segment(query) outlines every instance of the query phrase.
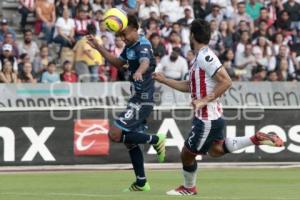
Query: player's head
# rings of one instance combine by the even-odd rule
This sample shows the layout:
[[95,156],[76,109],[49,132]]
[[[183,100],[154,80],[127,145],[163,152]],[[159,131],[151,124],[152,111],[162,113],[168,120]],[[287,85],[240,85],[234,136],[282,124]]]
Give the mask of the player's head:
[[193,21],[191,25],[191,31],[190,40],[191,48],[194,49],[194,45],[195,43],[207,45],[209,43],[211,35],[210,26],[210,24],[206,21],[201,19],[197,19]]
[[126,28],[122,33],[123,33],[124,40],[127,45],[132,44],[136,42],[138,37],[138,33],[139,25],[137,17],[133,15],[128,15],[128,24]]

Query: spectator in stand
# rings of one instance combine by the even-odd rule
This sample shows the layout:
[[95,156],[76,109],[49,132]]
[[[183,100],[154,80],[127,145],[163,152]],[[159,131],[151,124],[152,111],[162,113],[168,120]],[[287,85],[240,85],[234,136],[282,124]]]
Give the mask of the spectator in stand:
[[113,33],[107,30],[105,25],[103,21],[99,23],[100,32],[96,34],[98,35],[96,36],[101,36],[99,37],[105,36],[107,38],[107,42],[106,44],[108,48],[109,49],[113,48],[115,44],[115,39],[113,34],[111,34]]
[[271,44],[271,42],[266,38],[262,36],[261,36],[257,39],[256,44],[253,48],[253,55],[255,56],[256,60],[257,63],[265,67],[267,67],[269,63],[270,59],[272,55],[272,50],[270,46]]
[[190,69],[192,67],[194,59],[195,59],[195,54],[193,50],[189,50],[187,53],[186,59],[188,64],[188,69]]
[[11,63],[13,71],[17,73],[18,71],[18,62],[17,58],[13,55],[13,49],[12,45],[8,44],[4,44],[6,45],[3,45],[2,49],[2,53],[0,55],[0,71],[3,71],[3,67],[5,62],[8,61]]
[[278,80],[277,72],[275,71],[269,71],[267,74],[267,80],[271,82],[279,81]]
[[279,69],[277,71],[278,81],[286,81],[290,80],[289,73],[288,74],[289,62],[288,64],[287,60],[282,60],[279,65]]
[[64,82],[74,83],[78,81],[78,77],[76,73],[73,71],[73,67],[71,62],[67,60],[63,64],[63,71],[60,75],[60,79],[63,83]]
[[193,20],[194,20],[192,11],[191,9],[187,7],[187,8],[184,9],[184,17],[179,19],[177,22],[178,23],[182,26],[186,27],[190,26]]
[[95,13],[100,10],[100,11],[104,13],[108,8],[107,5],[106,5],[104,0],[93,0],[92,3],[93,12]]
[[[117,68],[111,65],[110,66],[110,81],[113,81],[120,80],[124,81],[126,76],[127,70],[124,68],[120,70],[117,70]],[[119,57],[125,47],[125,44],[123,40],[122,36],[117,34],[115,38],[115,45],[112,52],[116,57]]]
[[182,46],[182,42],[180,34],[174,31],[172,31],[169,38],[169,43],[167,45],[166,49],[168,53],[169,55],[175,47],[180,48],[181,50]]
[[36,42],[32,40],[33,36],[33,34],[32,30],[28,29],[25,29],[23,33],[23,41],[19,43],[18,50],[20,54],[24,54],[25,53],[29,56],[30,60],[30,62],[34,62],[33,61],[35,57],[39,52],[39,48]]
[[156,33],[152,33],[152,35],[150,37],[150,41],[152,45],[153,51],[153,53],[161,58],[167,54],[167,52],[165,48],[165,47],[161,41],[161,37]]
[[289,14],[286,10],[284,10],[280,12],[279,16],[280,17],[276,20],[274,25],[277,31],[290,30],[291,26],[291,22]]
[[149,39],[152,34],[155,33],[159,34],[160,36],[160,29],[156,20],[152,19],[153,20],[150,20],[144,32],[145,32],[145,36]]
[[75,7],[73,5],[72,0],[61,0],[57,1],[59,2],[57,6],[56,7],[56,14],[57,18],[62,17],[63,17],[64,10],[66,10],[66,8],[69,12],[68,13],[70,18],[74,18],[76,14],[75,9]]
[[211,13],[211,3],[206,0],[195,0],[193,4],[193,6],[195,18],[205,19],[205,17]]
[[207,16],[205,18],[206,21],[211,22],[213,20],[215,20],[217,24],[218,27],[221,21],[222,21],[224,17],[220,7],[218,4],[214,4],[212,7],[212,12]]
[[157,4],[156,4],[154,0],[145,0],[144,3],[141,4],[139,8],[139,14],[138,14],[140,19],[143,20],[145,20],[149,18],[151,12],[155,12],[157,15],[158,16],[160,15],[159,8]]
[[287,62],[288,64],[288,74],[290,78],[291,79],[295,78],[295,72],[297,68],[298,67],[295,67],[294,59],[290,56],[292,55],[288,53],[288,49],[286,45],[281,45],[279,49],[279,54],[275,56],[273,56],[270,60],[268,68],[268,71],[278,71],[280,68],[280,63],[283,62]]
[[13,39],[15,42],[16,38],[16,34],[14,30],[8,26],[8,22],[7,19],[3,19],[1,20],[0,35],[0,42],[3,42],[4,40],[4,38],[7,33],[11,33],[13,35]]
[[71,48],[74,46],[75,42],[75,23],[73,19],[69,17],[69,10],[67,9],[65,9],[63,13],[63,17],[59,17],[55,25],[54,39],[53,40],[55,43],[60,44],[61,47],[67,47]]
[[161,16],[166,14],[170,17],[170,21],[173,22],[177,22],[179,20],[180,14],[177,13],[181,10],[180,9],[179,1],[175,0],[162,0],[159,5],[160,9]]
[[245,46],[252,41],[250,41],[251,36],[250,38],[250,33],[248,31],[244,31],[241,33],[241,37],[239,42],[237,43],[235,53],[237,54],[235,55],[242,54],[245,50]]
[[219,55],[219,53],[223,44],[222,43],[222,37],[218,29],[218,26],[216,20],[211,20],[210,22],[211,36],[210,40],[208,46],[209,44],[209,47],[217,54],[215,55]]
[[252,75],[251,81],[257,82],[258,81],[265,81],[266,79],[267,73],[264,67],[259,65],[252,71],[253,77]]
[[265,21],[267,25],[268,28],[272,26],[274,22],[272,18],[270,18],[268,11],[269,10],[265,7],[262,7],[260,10],[260,14],[259,19],[258,17],[255,21],[255,27],[258,28],[261,22],[261,21]]
[[269,17],[273,22],[273,23],[277,20],[278,16],[278,15],[283,9],[282,0],[271,0],[271,1],[268,5],[268,9]]
[[234,33],[233,34],[233,38],[234,42],[238,42],[241,38],[242,32],[246,31],[249,32],[250,32],[250,30],[249,26],[248,26],[246,21],[242,20],[239,23],[237,28],[236,28]]
[[170,34],[172,31],[172,24],[169,19],[168,15],[164,15],[163,18],[163,20],[162,25],[160,29],[161,29],[161,36],[164,38],[168,38]]
[[[104,64],[104,60],[102,56],[97,50],[92,48],[87,42],[87,41],[86,37],[84,37],[79,41],[78,41],[74,48],[75,56],[75,70],[79,77],[79,81],[84,82],[96,82],[100,79],[99,78],[98,74],[99,66]],[[89,34],[96,35],[96,28],[93,24],[89,24],[88,26]],[[97,39],[99,44],[102,44],[102,41],[100,37],[96,36],[96,40]]]
[[238,3],[237,8],[237,12],[232,16],[233,20],[235,26],[239,24],[239,22],[243,20],[244,21],[247,23],[250,28],[250,31],[253,32],[254,28],[253,19],[246,13],[245,6],[246,6],[244,1],[242,1]]
[[25,30],[25,26],[27,25],[27,18],[30,13],[34,13],[35,11],[35,0],[19,0],[19,12],[21,15],[20,28],[21,30]]
[[151,13],[150,11],[150,17],[147,19],[142,21],[141,23],[141,27],[144,31],[146,29],[149,24],[149,22],[154,20],[159,26],[159,27],[161,26],[161,22],[159,17],[156,12],[152,11]]
[[[9,32],[5,34],[4,39],[2,43],[0,43],[0,48],[2,51],[2,47],[6,44],[10,44],[12,46],[13,50],[12,49],[12,53],[17,59],[19,56],[19,52],[17,44],[17,42],[15,39],[14,41],[13,34]],[[1,51],[0,51],[1,53],[3,52]]]
[[49,56],[49,52],[48,45],[44,44],[40,47],[40,54],[34,59],[33,64],[33,71],[36,76],[38,80],[40,80],[42,73],[46,71],[47,69],[48,63],[53,59]]
[[245,50],[238,54],[236,54],[235,61],[235,65],[237,69],[235,71],[236,76],[239,77],[239,80],[246,81],[250,80],[252,76],[252,70],[256,68],[257,66],[256,60],[253,54],[251,53],[253,52],[252,45],[249,43],[245,45]]
[[157,72],[161,72],[168,78],[176,80],[183,80],[185,77],[186,73],[188,73],[188,65],[186,60],[181,55],[180,57],[181,52],[180,48],[173,48],[172,54],[164,56],[161,60],[160,65],[161,63],[160,67],[157,67],[156,70]]
[[58,73],[56,71],[56,63],[52,62],[50,62],[47,67],[47,71],[43,72],[41,79],[41,82],[44,83],[55,83],[60,82],[60,77]]
[[36,11],[38,19],[42,22],[42,31],[44,35],[44,39],[49,43],[51,43],[52,39],[52,36],[55,23],[56,20],[55,7],[53,3],[48,2],[48,0],[40,0],[40,1],[37,5]]
[[266,20],[261,20],[259,25],[259,29],[253,33],[252,38],[253,40],[257,39],[257,38],[262,36],[263,37],[267,37],[265,38],[271,39],[271,35],[270,37],[268,30],[268,25]]
[[263,6],[263,4],[257,0],[249,0],[246,5],[246,12],[253,20],[257,20],[255,19],[259,18],[260,14],[260,10]]
[[229,22],[224,20],[220,22],[219,30],[221,37],[221,48],[220,46],[221,51],[224,51],[226,49],[232,48],[233,44],[233,38],[232,29],[231,31],[228,24]]
[[89,0],[80,0],[78,4],[77,5],[77,11],[82,10],[86,13],[89,19],[91,19],[93,15],[93,11],[92,6]]
[[235,69],[236,67],[234,61],[234,54],[233,50],[229,48],[225,50],[221,57],[222,62],[224,67],[231,78],[231,79],[235,80],[237,79],[235,75]]
[[13,66],[11,62],[8,60],[6,60],[3,64],[3,68],[0,72],[0,82],[3,83],[17,83],[19,82],[17,77],[17,73],[13,70]]
[[30,59],[30,58],[28,54],[26,53],[24,53],[20,55],[20,59],[18,65],[18,74],[19,74],[23,71],[24,65],[25,63],[30,62],[31,64]]
[[291,22],[291,28],[300,30],[300,4],[298,3],[294,0],[288,0],[287,2],[283,4],[284,10],[285,10],[289,13]]
[[77,16],[75,20],[75,39],[78,40],[79,40],[84,36],[88,34],[87,26],[91,23],[91,21],[88,16],[87,12],[83,9],[78,9],[77,14]]
[[180,17],[179,15],[179,19],[184,17],[184,15],[185,9],[189,9],[191,12],[191,17],[194,18],[195,18],[194,15],[193,9],[191,5],[190,6],[190,1],[188,0],[180,0],[180,12],[177,14],[182,13],[182,14]]
[[[284,38],[283,34],[280,32],[279,32],[275,34],[272,47],[273,49],[273,53],[274,55],[278,55],[279,53],[279,49],[281,45],[286,45],[288,44],[288,41],[285,41]],[[288,50],[289,53],[289,49],[287,45]]]
[[23,83],[37,83],[37,79],[34,76],[32,70],[32,64],[30,62],[26,62],[25,64],[24,62],[24,66],[22,71],[20,72],[19,77],[20,81]]

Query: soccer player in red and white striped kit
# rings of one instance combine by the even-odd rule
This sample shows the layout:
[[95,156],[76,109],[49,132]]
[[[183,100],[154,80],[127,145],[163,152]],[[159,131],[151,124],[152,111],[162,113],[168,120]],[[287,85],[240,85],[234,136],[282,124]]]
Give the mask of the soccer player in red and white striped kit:
[[192,127],[181,153],[181,158],[183,166],[183,170],[184,184],[175,189],[168,191],[167,195],[193,195],[197,194],[196,186],[197,168],[197,163],[195,157],[200,154],[205,155],[207,154],[213,157],[218,157],[252,145],[268,145],[278,147],[283,146],[283,141],[274,133],[265,134],[267,133],[257,132],[253,137],[246,137],[225,138],[224,133],[225,122],[222,116],[222,106],[219,98],[230,88],[232,83],[230,78],[225,69],[218,58],[208,46],[210,39],[210,27],[208,22],[200,19],[195,19],[191,25],[191,47],[196,56],[189,73],[189,80],[179,81],[166,78],[162,73],[153,73],[153,78],[159,82],[182,92],[190,92],[192,97],[192,103],[195,113],[192,123]]

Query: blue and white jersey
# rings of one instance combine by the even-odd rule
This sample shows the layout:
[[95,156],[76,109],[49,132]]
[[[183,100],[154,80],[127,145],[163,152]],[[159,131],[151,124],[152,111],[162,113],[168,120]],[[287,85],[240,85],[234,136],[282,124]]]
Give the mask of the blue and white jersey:
[[[130,81],[132,84],[131,90],[134,97],[138,98],[144,102],[153,102],[154,85],[154,81],[152,78],[152,74],[155,70],[156,65],[156,61],[154,56],[152,46],[149,40],[144,37],[146,36],[140,35],[138,41],[134,44],[130,46],[126,46],[121,54],[119,58],[123,60],[129,64],[129,68],[128,68],[130,76],[129,77]],[[147,60],[149,63],[149,67],[147,71],[143,75],[143,81],[134,81],[133,78],[134,73],[136,72],[140,65],[143,60]]]

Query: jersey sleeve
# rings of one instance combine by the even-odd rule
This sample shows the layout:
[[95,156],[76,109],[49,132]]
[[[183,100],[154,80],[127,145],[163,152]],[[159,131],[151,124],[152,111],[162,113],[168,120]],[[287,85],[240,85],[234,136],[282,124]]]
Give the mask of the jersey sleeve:
[[150,62],[151,57],[152,53],[152,49],[150,45],[146,44],[148,45],[145,44],[144,45],[140,45],[138,49],[137,47],[137,58],[139,59],[139,63],[140,62],[144,60],[146,60]]
[[119,60],[120,59],[126,62],[127,62],[128,58],[127,60],[127,55],[126,51],[127,53],[126,49],[128,48],[125,47],[119,56]]
[[216,56],[214,52],[209,49],[210,50],[205,51],[201,56],[200,61],[200,68],[206,72],[210,77],[213,77],[216,73],[221,67],[222,65],[218,57]]

